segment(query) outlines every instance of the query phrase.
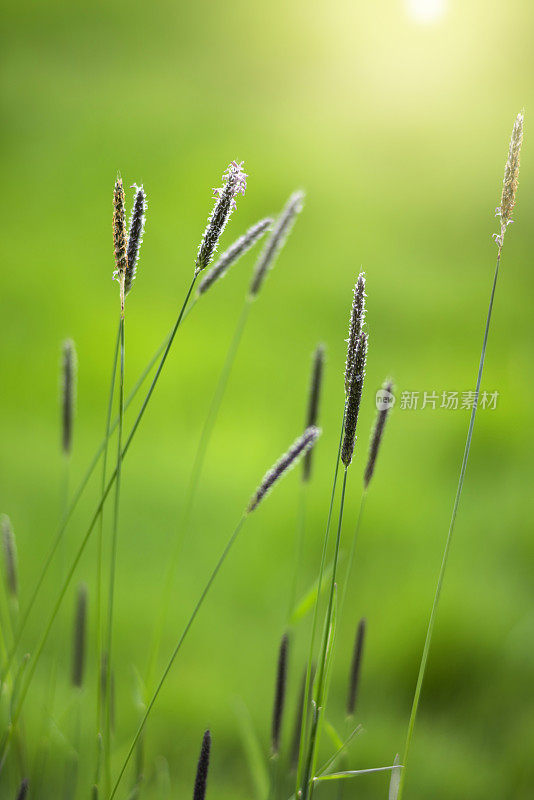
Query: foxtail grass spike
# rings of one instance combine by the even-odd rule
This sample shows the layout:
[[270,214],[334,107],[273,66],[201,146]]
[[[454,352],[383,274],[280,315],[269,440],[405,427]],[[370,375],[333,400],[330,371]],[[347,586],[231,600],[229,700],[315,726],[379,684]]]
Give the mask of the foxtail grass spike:
[[272,231],[256,264],[250,289],[250,296],[253,298],[257,296],[269,271],[274,264],[277,255],[285,243],[297,215],[303,208],[304,193],[299,191],[292,194],[278,218]]
[[289,640],[287,634],[284,634],[281,641],[279,652],[277,668],[276,688],[273,709],[271,740],[271,752],[273,756],[278,756],[280,747],[281,730],[284,710],[287,678],[287,668]]
[[119,282],[121,290],[121,303],[123,306],[125,277],[128,265],[127,258],[127,239],[126,224],[125,197],[122,179],[118,176],[114,187],[113,204],[113,231],[114,245],[115,265],[116,269],[113,276]]
[[135,184],[130,188],[135,188],[135,196],[129,223],[127,241],[127,264],[125,274],[125,296],[129,293],[136,275],[138,259],[144,233],[146,214],[146,195],[143,186],[138,186]]
[[3,552],[4,556],[5,576],[6,587],[9,595],[15,598],[18,596],[18,577],[17,556],[15,539],[13,529],[9,518],[6,514],[1,517],[2,538]]
[[362,271],[359,276],[355,285],[349,327],[349,335],[347,341],[347,353],[345,371],[345,393],[348,395],[355,362],[356,354],[360,337],[365,319],[365,275]]
[[25,800],[28,794],[29,787],[29,783],[28,779],[24,779],[21,784],[19,788],[18,792],[16,796],[16,800]]
[[72,437],[75,397],[76,369],[77,365],[76,352],[74,343],[70,338],[64,341],[62,349],[62,399],[61,403],[62,425],[62,450],[65,455],[70,455],[72,447]]
[[372,434],[369,451],[368,460],[364,475],[364,488],[367,489],[374,473],[376,460],[384,432],[388,416],[392,406],[391,402],[394,387],[392,380],[386,380],[383,384],[379,399],[380,405],[378,411],[374,428]]
[[509,153],[505,168],[500,206],[496,210],[496,215],[500,217],[501,229],[499,234],[495,234],[495,238],[500,247],[502,247],[504,235],[508,225],[512,222],[512,213],[515,203],[518,181],[520,161],[520,154],[523,138],[523,130],[524,114],[522,110],[517,116],[512,132],[509,148]]
[[360,404],[365,374],[365,369],[367,353],[368,336],[362,331],[356,353],[352,377],[346,402],[345,427],[341,453],[341,458],[345,467],[349,466],[352,460],[356,439],[356,431]]
[[366,621],[363,617],[358,624],[355,640],[349,682],[349,686],[347,698],[347,716],[353,716],[355,712],[359,683],[363,650],[366,628]]
[[193,800],[204,800],[206,793],[211,745],[211,735],[209,730],[206,730],[204,734],[199,757],[195,782],[193,796]]
[[253,225],[226,250],[219,258],[216,263],[206,274],[200,283],[197,290],[197,295],[199,296],[207,291],[213,284],[224,276],[232,265],[256,243],[270,227],[273,222],[273,218],[265,218]]
[[312,426],[305,430],[303,434],[296,440],[290,448],[279,460],[272,469],[267,472],[251,500],[247,509],[247,514],[256,509],[259,504],[272,488],[277,481],[287,472],[308,449],[314,445],[321,432],[319,428]]
[[[318,420],[322,381],[324,368],[325,350],[324,345],[319,344],[314,352],[308,404],[307,423],[308,427],[316,425]],[[306,482],[310,480],[313,452],[310,448],[306,453],[303,459],[303,480]]]
[[86,634],[87,622],[87,589],[85,584],[81,584],[78,589],[75,616],[73,638],[72,684],[76,687],[81,688],[83,681],[85,661]]
[[216,250],[219,240],[232,213],[236,206],[235,198],[238,193],[245,194],[247,177],[242,168],[243,162],[238,163],[233,161],[222,176],[223,186],[213,190],[214,196],[217,198],[212,212],[210,216],[199,247],[195,267],[195,274],[199,273],[210,264]]

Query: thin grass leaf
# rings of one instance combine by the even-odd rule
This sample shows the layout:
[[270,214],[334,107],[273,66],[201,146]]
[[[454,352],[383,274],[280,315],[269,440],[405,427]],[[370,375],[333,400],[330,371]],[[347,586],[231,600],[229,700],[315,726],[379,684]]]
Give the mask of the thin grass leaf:
[[[290,625],[294,626],[307,616],[307,615],[313,608],[317,601],[319,586],[319,581],[318,577],[312,586],[297,603],[290,617]],[[333,567],[333,562],[330,562],[324,570],[323,579],[321,583],[321,596],[324,592],[332,575]]]
[[268,793],[269,789],[269,774],[263,753],[263,749],[256,732],[248,709],[243,701],[239,700],[235,705],[235,711],[238,721],[241,738],[250,773],[255,789],[255,793],[258,800],[264,800]]
[[[388,796],[388,800],[397,800],[400,785],[401,771],[400,769],[393,769],[391,775]],[[400,761],[400,755],[396,754],[394,761],[394,766],[398,766]]]
[[358,770],[349,770],[337,773],[332,773],[325,775],[316,776],[314,779],[315,782],[322,781],[333,781],[351,778],[366,774],[376,773],[380,772],[401,770],[403,768],[398,764],[392,764],[394,765]]

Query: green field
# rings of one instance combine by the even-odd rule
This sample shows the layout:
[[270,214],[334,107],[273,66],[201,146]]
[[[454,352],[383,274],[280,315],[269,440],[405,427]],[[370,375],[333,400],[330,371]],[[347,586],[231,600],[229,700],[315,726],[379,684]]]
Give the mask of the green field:
[[[349,474],[342,547],[346,557],[357,515],[376,392],[387,375],[394,377],[398,393],[365,510],[346,609],[338,633],[327,718],[344,732],[344,704],[354,631],[361,615],[368,626],[357,718],[366,731],[351,744],[345,767],[356,769],[390,764],[403,745],[424,638],[460,467],[470,410],[440,408],[442,391],[473,391],[497,248],[492,239],[512,124],[525,106],[525,137],[515,221],[507,232],[482,388],[498,394],[496,409],[480,408],[404,792],[406,800],[531,798],[534,784],[534,541],[532,530],[534,207],[529,111],[534,107],[534,10],[527,1],[448,0],[443,18],[423,24],[402,0],[245,3],[183,2],[69,4],[4,0],[2,11],[2,266],[0,277],[0,512],[9,514],[17,537],[21,608],[26,606],[63,512],[65,465],[60,450],[60,352],[66,336],[76,341],[79,382],[69,491],[76,489],[103,434],[118,314],[111,227],[113,185],[119,169],[127,186],[143,182],[148,198],[147,224],[137,279],[126,306],[126,393],[175,319],[193,273],[196,252],[221,174],[231,160],[244,160],[249,184],[224,234],[221,250],[263,215],[277,214],[294,189],[306,191],[306,204],[250,315],[214,433],[176,578],[157,672],[162,669],[216,560],[262,475],[303,429],[311,354],[319,341],[328,348],[323,398],[298,584],[300,595],[314,582],[318,570],[339,432],[348,321],[354,283],[361,269],[367,274],[369,355],[355,460]],[[278,644],[287,622],[300,494],[300,470],[293,471],[251,518],[178,657],[146,727],[143,800],[190,796],[202,733],[209,726],[214,740],[207,798],[214,800],[260,800],[243,745],[239,724],[246,706],[267,761]],[[116,691],[113,775],[117,774],[139,719],[137,672],[144,675],[166,567],[180,524],[196,447],[254,267],[255,249],[206,295],[183,324],[122,472],[113,665]],[[24,707],[22,765],[11,751],[0,777],[0,798],[15,798],[20,778],[30,775],[30,799],[62,798],[66,766],[79,736],[78,798],[89,798],[95,755],[95,544],[91,539],[38,667]],[[99,470],[76,511],[24,635],[17,660],[34,649],[56,598],[61,576],[74,555],[99,496]],[[80,580],[89,591],[88,672],[81,694],[69,686],[75,592]],[[292,636],[284,746],[288,746],[312,620],[307,616]],[[378,773],[344,783],[344,798],[386,798],[389,777]],[[419,392],[419,409],[402,408],[402,392]],[[338,784],[318,786],[315,798],[340,796]],[[421,408],[424,392],[438,394],[437,408]],[[106,555],[112,523],[112,501],[105,514]],[[133,779],[129,771],[117,797],[126,800]],[[323,737],[321,761],[334,746]]]

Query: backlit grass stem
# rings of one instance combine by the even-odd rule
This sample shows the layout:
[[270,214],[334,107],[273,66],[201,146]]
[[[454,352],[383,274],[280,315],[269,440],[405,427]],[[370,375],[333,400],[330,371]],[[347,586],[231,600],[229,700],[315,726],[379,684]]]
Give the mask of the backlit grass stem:
[[281,457],[273,468],[267,472],[229,539],[218,561],[212,571],[205,586],[200,595],[189,619],[171,655],[153,694],[148,703],[140,724],[135,734],[112,791],[109,800],[113,800],[129,762],[135,750],[136,744],[143,731],[155,703],[178,654],[208,594],[210,589],[236,541],[248,517],[255,511],[267,492],[266,486],[272,488],[276,482],[286,474],[299,458],[303,456],[308,447],[313,446],[319,435],[318,429],[307,429],[293,444],[289,450]]
[[401,800],[405,783],[406,770],[423,683],[426,671],[435,622],[460,501],[468,462],[476,416],[496,289],[505,232],[511,221],[511,214],[515,203],[518,180],[520,153],[523,137],[523,112],[517,116],[512,133],[504,176],[501,203],[497,211],[501,221],[500,233],[494,236],[498,248],[497,257],[484,332],[475,390],[475,398],[471,411],[466,441],[460,469],[459,478],[439,573],[424,644],[411,711],[402,762],[404,767],[400,779],[397,800]]

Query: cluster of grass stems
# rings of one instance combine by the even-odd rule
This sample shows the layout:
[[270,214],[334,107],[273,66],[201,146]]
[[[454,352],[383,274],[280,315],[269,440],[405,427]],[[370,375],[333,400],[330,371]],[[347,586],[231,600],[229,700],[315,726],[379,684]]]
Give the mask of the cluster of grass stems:
[[[127,298],[136,277],[147,206],[144,188],[135,185],[131,217],[127,225],[123,184],[119,175],[113,191],[113,243],[119,295],[117,336],[115,340],[103,438],[79,486],[71,492],[69,479],[76,390],[76,355],[73,341],[64,342],[62,354],[61,448],[65,464],[60,522],[30,596],[20,609],[17,555],[13,528],[7,515],[2,518],[4,589],[0,623],[0,707],[2,712],[0,736],[0,784],[2,797],[39,796],[45,759],[28,766],[27,743],[36,737],[24,720],[25,701],[53,627],[89,540],[96,535],[96,644],[87,647],[87,588],[80,583],[76,595],[72,651],[71,683],[74,700],[67,733],[70,749],[65,757],[64,786],[54,788],[54,797],[90,796],[94,799],[139,798],[146,782],[143,751],[145,728],[169,674],[212,585],[249,518],[280,479],[300,458],[302,462],[295,543],[295,563],[288,599],[287,628],[282,637],[278,657],[269,755],[263,753],[245,708],[240,710],[246,749],[260,800],[310,799],[323,781],[342,781],[373,772],[390,772],[389,800],[400,800],[403,793],[413,734],[448,556],[465,478],[477,409],[473,404],[455,498],[421,660],[403,754],[384,766],[349,769],[348,747],[362,729],[355,718],[366,627],[365,618],[358,622],[348,683],[345,730],[341,736],[326,715],[336,640],[350,583],[365,504],[394,396],[394,384],[388,378],[377,396],[377,416],[365,462],[358,518],[350,533],[349,556],[344,566],[340,557],[347,488],[354,456],[359,456],[358,419],[364,388],[369,338],[366,319],[366,280],[363,272],[356,279],[350,316],[343,394],[339,408],[340,430],[317,580],[299,603],[297,596],[306,529],[307,500],[313,477],[313,449],[319,435],[320,404],[326,351],[321,343],[314,350],[304,431],[264,477],[241,514],[159,676],[156,672],[164,627],[173,598],[173,581],[190,523],[213,430],[249,316],[265,282],[303,206],[303,193],[293,193],[277,217],[259,220],[215,260],[219,240],[236,207],[236,195],[246,193],[246,176],[240,163],[232,162],[225,173],[197,253],[192,276],[174,323],[127,396],[125,392]],[[238,259],[264,237],[264,241],[199,439],[186,497],[165,578],[142,686],[141,715],[118,771],[114,772],[114,603],[120,522],[122,465],[147,410],[181,326],[204,295]],[[479,395],[504,238],[515,202],[523,127],[522,113],[514,125],[499,208],[500,230],[496,237],[497,257],[474,396]],[[303,668],[290,746],[284,749],[282,734],[286,705],[288,664],[301,619],[309,610],[312,615],[307,661]],[[100,463],[100,495],[70,563],[66,564],[62,544],[74,512]],[[86,681],[86,657],[96,658],[94,750],[80,752],[80,693]],[[49,615],[41,618],[41,637],[29,647],[24,637],[29,619],[37,613],[44,581],[56,561],[59,575],[56,597]],[[193,791],[193,800],[205,800],[211,743],[210,731],[204,732]],[[152,374],[136,417],[128,431],[125,414]],[[78,777],[80,759],[93,763],[92,785],[81,786]],[[45,727],[52,724],[56,671],[52,672]],[[326,762],[318,763],[325,731],[335,746]],[[105,516],[106,500],[113,498],[110,519]],[[115,437],[116,452],[109,450]]]

